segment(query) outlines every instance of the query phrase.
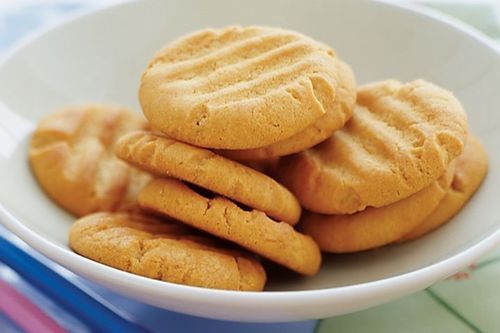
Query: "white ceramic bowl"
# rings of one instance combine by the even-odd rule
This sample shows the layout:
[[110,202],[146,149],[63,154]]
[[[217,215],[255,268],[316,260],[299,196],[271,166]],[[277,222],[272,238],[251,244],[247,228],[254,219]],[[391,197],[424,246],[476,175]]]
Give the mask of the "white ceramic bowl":
[[[330,1],[270,0],[236,1],[171,0],[127,3],[84,16],[31,39],[12,53],[0,68],[0,221],[39,251],[72,271],[125,294],[164,308],[195,315],[230,320],[253,321],[289,321],[330,316],[351,312],[386,302],[419,290],[455,272],[496,245],[500,238],[500,111],[500,52],[481,35],[451,20],[426,11],[383,3],[362,1]],[[424,238],[411,243],[386,247],[375,251],[343,256],[325,256],[321,272],[313,278],[294,278],[278,281],[271,279],[266,292],[250,293],[204,289],[156,281],[116,270],[76,255],[67,247],[67,232],[72,218],[53,204],[39,189],[29,170],[26,157],[28,137],[38,119],[59,106],[89,101],[116,102],[138,109],[137,90],[140,75],[152,54],[165,43],[189,31],[210,26],[223,26],[229,24],[262,24],[295,29],[330,44],[354,69],[359,83],[392,77],[405,81],[422,77],[453,91],[463,103],[468,113],[472,130],[485,144],[490,156],[490,171],[484,184],[466,208],[450,223]]]

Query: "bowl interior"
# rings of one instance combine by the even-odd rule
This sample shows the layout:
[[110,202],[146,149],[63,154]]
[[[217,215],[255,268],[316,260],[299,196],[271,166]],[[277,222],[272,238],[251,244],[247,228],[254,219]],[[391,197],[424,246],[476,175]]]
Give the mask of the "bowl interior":
[[358,83],[394,77],[403,81],[422,78],[432,81],[454,92],[462,102],[468,114],[471,130],[484,142],[490,157],[490,171],[482,187],[463,211],[448,224],[422,239],[403,245],[396,245],[354,255],[326,256],[320,274],[313,278],[303,279],[295,277],[270,281],[268,290],[308,290],[358,284],[403,274],[437,262],[458,253],[479,242],[500,227],[500,210],[496,202],[500,195],[500,113],[497,109],[500,105],[500,56],[480,41],[448,25],[403,9],[380,3],[359,1],[337,1],[261,0],[241,2],[226,0],[212,2],[197,0],[171,0],[130,3],[77,19],[42,36],[21,49],[0,68],[0,203],[29,228],[62,248],[67,248],[67,231],[73,218],[53,204],[40,190],[30,172],[26,157],[29,136],[39,118],[61,106],[91,101],[123,104],[139,111],[137,92],[140,75],[153,53],[166,43],[187,32],[210,26],[261,24],[295,29],[331,45],[354,69]]

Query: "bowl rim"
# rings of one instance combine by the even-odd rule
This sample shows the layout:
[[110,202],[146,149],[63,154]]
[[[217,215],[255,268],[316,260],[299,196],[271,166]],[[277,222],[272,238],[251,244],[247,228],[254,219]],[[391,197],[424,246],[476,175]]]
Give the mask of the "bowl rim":
[[[101,264],[79,255],[47,239],[33,231],[19,220],[0,202],[0,223],[32,247],[50,259],[76,273],[116,290],[123,290],[115,286],[126,286],[137,293],[161,294],[172,298],[201,303],[216,304],[225,299],[232,304],[237,301],[245,302],[246,306],[260,306],[273,307],[287,302],[300,300],[300,307],[318,303],[320,299],[325,300],[335,298],[341,300],[345,297],[351,298],[384,295],[395,289],[403,290],[407,293],[420,290],[443,278],[448,277],[500,244],[500,225],[495,231],[466,249],[442,260],[415,270],[386,278],[352,285],[309,290],[247,292],[213,289],[183,285],[153,279],[126,272]],[[395,3],[388,0],[364,0],[384,6],[392,7],[437,21],[449,26],[474,39],[498,55],[500,60],[500,47],[482,33],[462,22],[433,10],[410,3]],[[67,24],[81,19],[87,16],[111,10],[117,7],[127,6],[137,1],[127,0],[112,5],[84,10],[77,14],[70,15],[55,23],[49,24],[26,36],[9,48],[0,59],[0,68],[4,67],[7,62],[19,52],[41,36],[63,27]]]

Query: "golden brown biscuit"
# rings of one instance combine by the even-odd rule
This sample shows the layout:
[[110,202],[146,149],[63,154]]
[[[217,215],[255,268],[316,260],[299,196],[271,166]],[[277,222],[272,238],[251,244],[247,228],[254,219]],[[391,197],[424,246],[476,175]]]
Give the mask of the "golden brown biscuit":
[[334,103],[334,108],[320,118],[313,124],[302,131],[286,139],[265,147],[246,150],[227,150],[221,151],[221,154],[230,158],[243,161],[248,160],[264,160],[299,152],[315,145],[325,140],[331,135],[333,131],[342,127],[351,116],[356,100],[356,86],[354,76],[349,66],[341,61],[337,61],[337,94]]
[[146,121],[139,115],[120,107],[101,105],[86,105],[77,107],[71,107],[60,110],[41,120],[31,139],[29,151],[29,160],[33,171],[40,185],[54,201],[74,215],[79,216],[98,211],[132,210],[136,208],[136,197],[140,189],[150,180],[150,175],[134,169],[114,156],[113,146],[118,137],[130,131],[149,128]]
[[414,229],[399,240],[400,242],[412,240],[422,236],[432,231],[448,221],[460,211],[465,204],[472,196],[478,188],[486,175],[488,164],[488,158],[483,146],[476,137],[469,135],[465,149],[461,156],[456,159],[456,169],[452,183],[448,189],[446,195],[435,210],[420,224]]
[[342,111],[334,105],[338,88],[336,84],[337,70],[334,52],[324,45],[296,32],[276,28],[232,26],[220,29],[209,29],[198,31],[172,42],[155,55],[142,77],[139,96],[144,113],[154,127],[175,139],[201,147],[223,149],[248,149],[262,147],[284,140],[306,129],[326,114]]
[[218,155],[209,150],[189,145],[166,137],[159,134],[148,132],[134,132],[124,136],[118,141],[115,149],[117,156],[137,167],[160,176],[169,176],[189,182],[232,199],[245,205],[261,211],[278,220],[293,224],[297,223],[301,213],[301,208],[296,198],[284,187],[268,176],[251,168]]
[[211,198],[202,195],[196,192],[183,183],[172,178],[154,179],[139,193],[139,202],[142,208],[157,213],[167,215],[191,226],[235,243],[247,249],[304,275],[313,275],[318,271],[321,259],[318,247],[312,239],[295,231],[289,224],[272,220],[258,210],[246,211],[227,199],[219,196]]
[[334,132],[332,136],[321,144],[298,154],[280,159],[277,172],[283,184],[293,191],[305,209],[324,214],[348,214],[363,210],[367,207],[381,207],[405,198],[421,190],[436,180],[446,169],[451,161],[462,153],[467,134],[467,121],[466,116],[460,104],[451,93],[423,80],[419,80],[404,84],[393,80],[389,80],[363,86],[358,89],[357,103],[351,119],[344,128]]
[[113,213],[95,213],[79,219],[71,227],[69,237],[70,247],[76,252],[86,257],[109,266],[132,273],[152,278],[170,282],[210,288],[249,291],[259,291],[263,289],[266,278],[265,271],[257,260],[249,254],[236,250],[224,249],[219,242],[208,236],[199,236],[189,228],[181,224],[135,214]]
[[324,215],[306,212],[299,225],[300,230],[309,235],[317,242],[322,251],[337,253],[356,252],[379,247],[396,241],[420,224],[438,205],[444,197],[453,177],[454,163],[442,177],[427,187],[411,196],[390,205],[378,208],[371,207],[361,212],[348,215]]

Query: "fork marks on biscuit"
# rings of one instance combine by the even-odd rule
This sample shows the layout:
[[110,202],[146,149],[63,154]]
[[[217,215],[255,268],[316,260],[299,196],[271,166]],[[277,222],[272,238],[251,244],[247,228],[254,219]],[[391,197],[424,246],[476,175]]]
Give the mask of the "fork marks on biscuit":
[[[36,175],[49,193],[64,207],[77,215],[81,215],[96,211],[108,211],[132,209],[135,204],[135,197],[142,186],[149,180],[150,176],[142,172],[134,171],[122,161],[116,158],[113,151],[115,142],[121,135],[133,130],[147,129],[148,125],[141,117],[122,108],[100,105],[85,105],[85,106],[69,108],[59,111],[42,120],[33,137],[30,149],[30,160]],[[49,189],[53,187],[54,191]]]

